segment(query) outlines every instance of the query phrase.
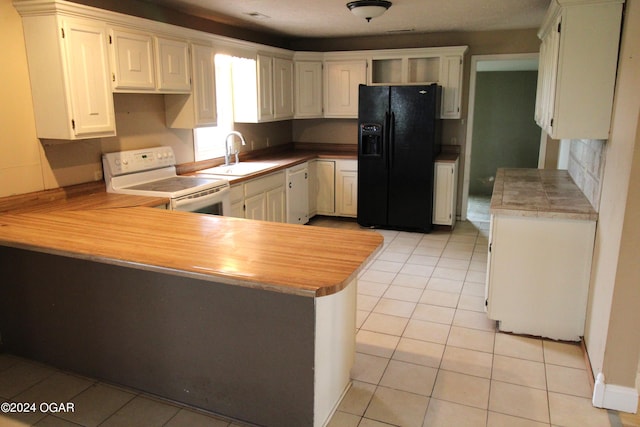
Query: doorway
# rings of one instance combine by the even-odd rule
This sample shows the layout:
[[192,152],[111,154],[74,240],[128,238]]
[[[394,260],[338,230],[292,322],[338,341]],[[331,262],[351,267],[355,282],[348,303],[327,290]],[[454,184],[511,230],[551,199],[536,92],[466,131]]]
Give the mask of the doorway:
[[465,151],[465,164],[463,180],[462,205],[461,219],[476,222],[489,222],[489,206],[496,170],[503,167],[526,168],[538,167],[541,148],[541,130],[534,122],[534,113],[537,82],[538,54],[531,54],[489,55],[476,55],[472,57],[470,75],[469,111],[467,127],[467,145]]

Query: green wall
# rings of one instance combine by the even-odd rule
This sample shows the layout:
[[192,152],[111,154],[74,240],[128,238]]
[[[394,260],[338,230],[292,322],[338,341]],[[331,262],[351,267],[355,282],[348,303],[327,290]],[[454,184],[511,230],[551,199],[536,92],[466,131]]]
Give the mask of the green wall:
[[474,195],[490,195],[493,188],[492,177],[495,177],[497,168],[505,167],[520,168],[537,168],[541,130],[534,122],[534,114],[537,79],[537,71],[501,71],[499,72],[478,72],[476,76],[476,86],[469,194]]

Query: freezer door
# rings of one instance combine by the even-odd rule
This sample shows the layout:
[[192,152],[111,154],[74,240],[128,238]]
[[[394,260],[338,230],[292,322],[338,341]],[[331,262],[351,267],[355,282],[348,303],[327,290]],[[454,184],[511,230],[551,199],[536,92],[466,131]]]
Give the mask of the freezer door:
[[436,115],[437,85],[429,86],[393,86],[390,90],[389,155],[388,198],[388,225],[395,228],[418,229],[425,231],[430,230],[432,225],[432,209],[434,146],[436,142],[436,128],[439,124]]
[[[370,86],[361,85],[359,89],[358,142],[358,199],[357,213],[358,223],[364,226],[385,226],[387,221],[388,167],[388,154],[389,86]],[[379,134],[380,137],[376,145],[372,140],[372,134]]]

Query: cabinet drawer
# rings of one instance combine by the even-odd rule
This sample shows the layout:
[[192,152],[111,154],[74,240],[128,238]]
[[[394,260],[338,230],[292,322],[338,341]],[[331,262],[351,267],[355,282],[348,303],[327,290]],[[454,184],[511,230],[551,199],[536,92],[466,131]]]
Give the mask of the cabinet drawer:
[[244,187],[245,191],[245,196],[249,197],[256,194],[270,190],[279,186],[284,186],[285,182],[285,175],[284,171],[272,174],[262,178],[259,178],[246,182]]

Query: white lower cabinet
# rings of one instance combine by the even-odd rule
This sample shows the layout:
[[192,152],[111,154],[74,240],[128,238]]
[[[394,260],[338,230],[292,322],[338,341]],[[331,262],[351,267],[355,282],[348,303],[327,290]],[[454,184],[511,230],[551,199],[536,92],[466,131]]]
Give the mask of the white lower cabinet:
[[316,201],[316,207],[315,214],[331,216],[357,217],[357,160],[339,160],[319,159],[315,163],[313,192],[314,190]]
[[286,222],[286,212],[285,195],[284,186],[279,186],[266,192],[267,221],[278,222]]
[[545,337],[557,340],[579,341],[584,331],[596,222],[592,220],[501,215],[491,215],[486,296],[487,315],[489,319],[496,320],[501,331]]
[[455,161],[436,161],[434,169],[434,180],[433,213],[433,224],[440,225],[444,225],[454,227],[456,220],[457,179],[458,169],[458,158],[456,157]]
[[231,186],[230,191],[231,212],[229,216],[239,218],[245,218],[244,207],[244,184],[236,184]]
[[338,160],[336,164],[336,215],[348,217],[357,217],[357,160]]
[[266,195],[263,193],[259,193],[253,196],[246,197],[244,202],[245,214],[245,218],[249,219],[258,220],[266,220]]
[[357,217],[357,160],[318,159],[294,166],[282,171],[231,186],[231,212],[230,216],[258,220],[304,224],[314,215]]
[[316,163],[316,201],[317,214],[322,215],[335,215],[335,166],[336,162],[333,160],[317,160]]
[[274,173],[262,178],[257,178],[244,183],[244,198],[245,218],[249,219],[270,221],[277,222],[285,222],[285,171]]
[[305,224],[309,221],[309,173],[308,162],[286,169],[286,223]]

